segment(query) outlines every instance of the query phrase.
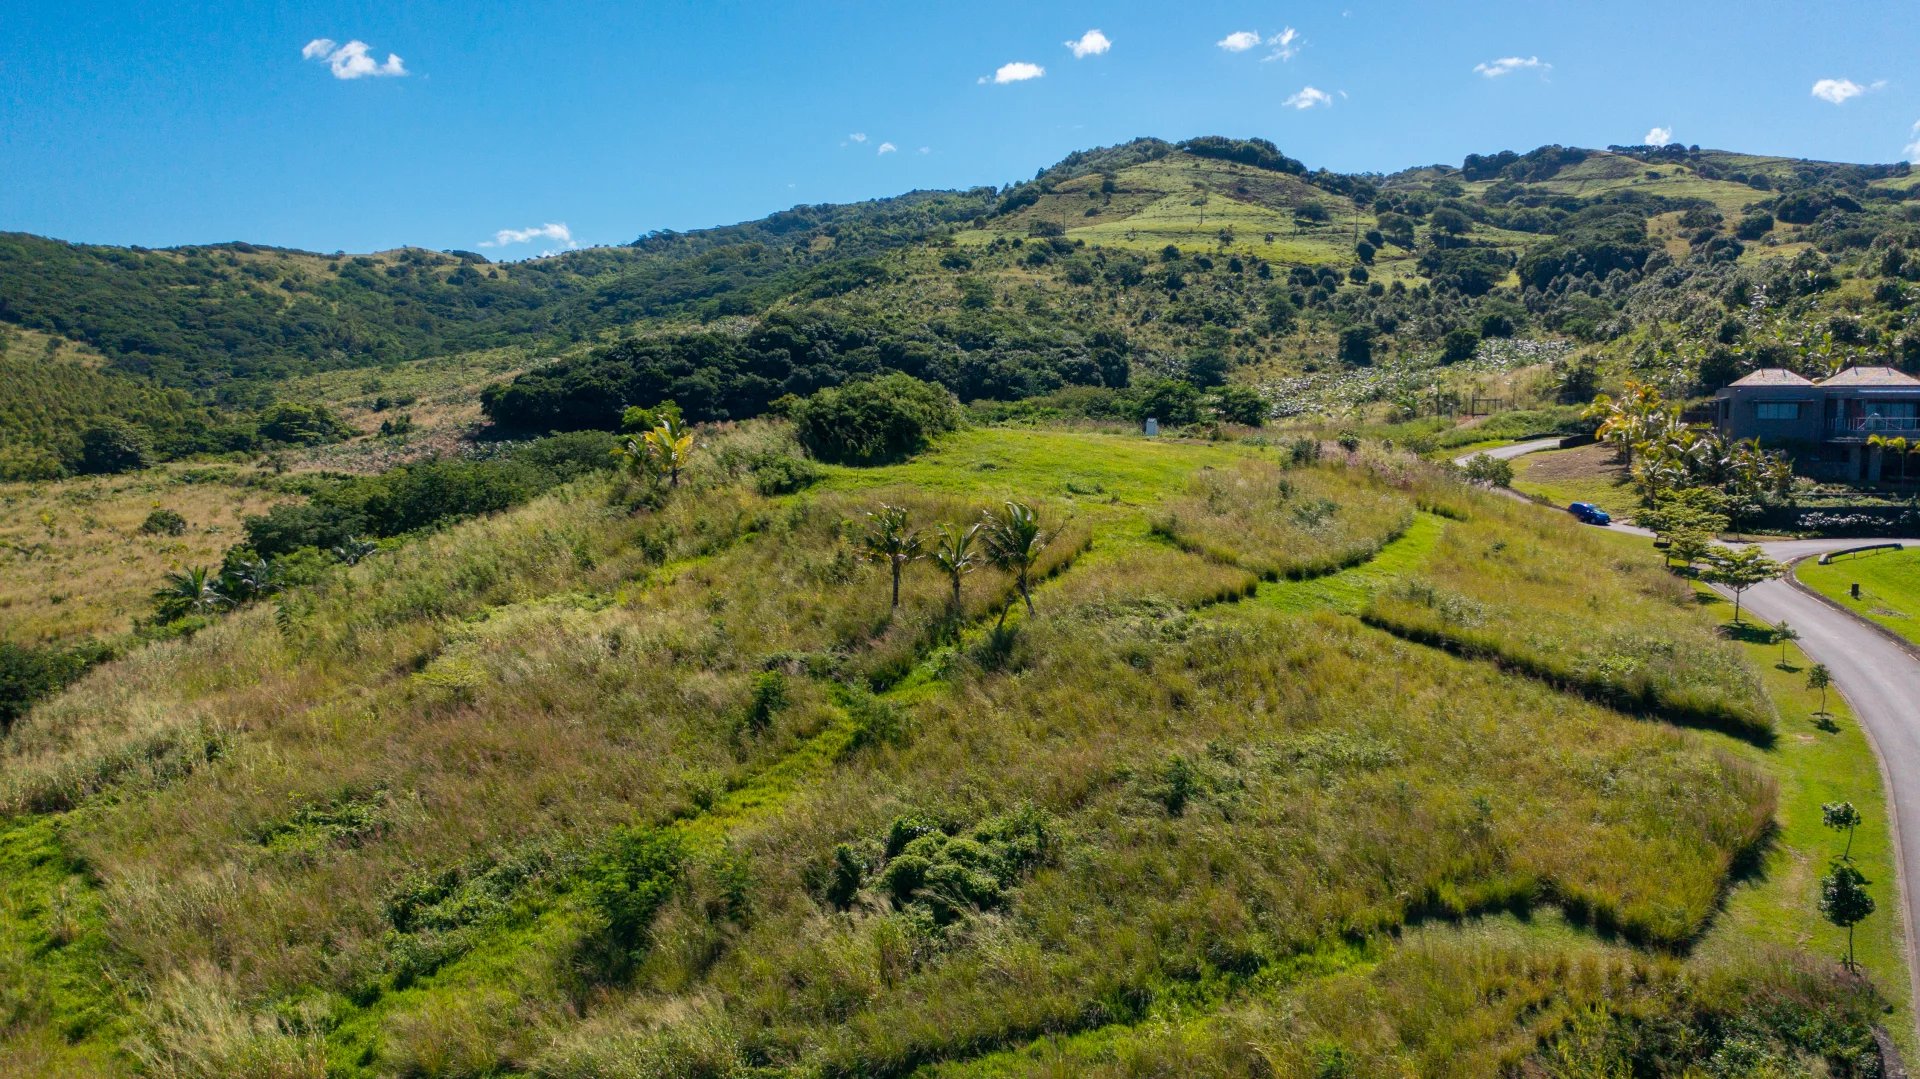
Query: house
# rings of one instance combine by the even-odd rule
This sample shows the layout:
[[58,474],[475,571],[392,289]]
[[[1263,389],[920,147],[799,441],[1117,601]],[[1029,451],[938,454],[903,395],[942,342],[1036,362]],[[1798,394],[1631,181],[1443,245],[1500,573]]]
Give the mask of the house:
[[1850,367],[1817,382],[1778,367],[1756,370],[1715,394],[1714,423],[1721,435],[1735,439],[1759,438],[1765,444],[1788,447],[1801,471],[1820,478],[1869,483],[1920,480],[1920,457],[1887,450],[1869,440],[1901,438],[1920,447],[1920,381],[1889,366]]

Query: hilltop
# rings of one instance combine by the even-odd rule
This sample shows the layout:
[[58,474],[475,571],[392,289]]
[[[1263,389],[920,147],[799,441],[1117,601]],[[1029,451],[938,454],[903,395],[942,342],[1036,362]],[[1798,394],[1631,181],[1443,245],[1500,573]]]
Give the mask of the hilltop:
[[[1908,166],[1810,162],[1681,147],[1543,148],[1371,176],[1312,171],[1267,142],[1208,137],[1172,144],[1152,139],[1076,154],[1007,189],[917,193],[857,205],[800,207],[753,222],[501,265],[469,252],[326,255],[233,244],[156,251],[67,244],[12,233],[0,238],[0,321],[90,348],[139,409],[165,456],[271,444],[185,414],[172,389],[243,427],[296,376],[512,346],[533,366],[633,335],[651,359],[595,354],[525,378],[491,413],[497,423],[538,431],[586,423],[565,380],[615,391],[595,414],[669,395],[715,418],[755,415],[775,398],[879,370],[929,373],[966,399],[1018,400],[1077,385],[1117,388],[1154,376],[1253,385],[1278,414],[1415,396],[1442,381],[1429,369],[1473,354],[1480,341],[1517,339],[1588,348],[1592,363],[1562,363],[1542,392],[1582,400],[1609,371],[1656,376],[1676,390],[1711,389],[1757,364],[1874,360],[1920,365],[1920,339],[1904,328],[1914,242]],[[8,467],[21,476],[76,468],[74,424],[42,413],[11,420],[27,447]],[[7,354],[32,393],[67,397],[27,362],[18,343]]]

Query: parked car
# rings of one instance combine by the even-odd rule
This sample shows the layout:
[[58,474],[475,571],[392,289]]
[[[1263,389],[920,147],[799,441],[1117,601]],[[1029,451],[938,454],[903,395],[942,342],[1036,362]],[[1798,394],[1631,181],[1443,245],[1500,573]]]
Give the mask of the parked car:
[[1608,513],[1591,503],[1585,502],[1573,502],[1568,506],[1568,511],[1579,520],[1585,523],[1601,526],[1610,525],[1611,519]]

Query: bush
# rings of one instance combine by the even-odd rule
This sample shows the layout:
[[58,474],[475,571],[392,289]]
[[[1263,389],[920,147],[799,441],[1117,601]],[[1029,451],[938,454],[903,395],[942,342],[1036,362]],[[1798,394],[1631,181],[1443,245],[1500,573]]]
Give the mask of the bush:
[[153,452],[151,436],[143,429],[120,419],[108,417],[82,432],[78,471],[90,474],[114,474],[145,468],[151,463]]
[[647,947],[652,919],[680,883],[684,872],[685,852],[677,834],[645,828],[617,828],[593,858],[586,873],[586,894],[602,922],[602,939],[615,973],[625,969],[636,952]]
[[1213,395],[1213,407],[1220,417],[1227,422],[1249,426],[1262,426],[1267,418],[1268,405],[1264,397],[1252,388],[1241,385],[1221,386]]
[[955,429],[961,420],[957,403],[946,389],[901,373],[823,390],[793,405],[791,416],[801,443],[819,459],[844,464],[873,464],[902,458],[923,449],[933,437]]
[[71,649],[52,647],[33,647],[0,641],[0,734],[4,733],[40,699],[49,695],[76,679],[92,665],[108,657],[107,648],[100,644]]
[[354,432],[323,405],[286,402],[279,402],[270,407],[260,418],[257,434],[265,440],[296,445],[312,445],[339,440]]
[[341,480],[316,492],[309,503],[281,505],[245,521],[247,544],[260,556],[280,556],[307,546],[330,550],[354,536],[390,537],[456,518],[500,511],[526,501],[548,489],[591,472],[612,467],[611,436],[596,432],[578,432],[553,436],[514,448],[501,456],[482,459],[437,458],[397,467],[383,474]]
[[153,511],[147,516],[140,527],[141,532],[153,535],[179,536],[184,534],[187,529],[187,522],[183,516],[172,510],[161,508]]
[[1452,364],[1473,358],[1480,342],[1480,337],[1472,330],[1462,328],[1449,331],[1443,340],[1441,358],[1442,364]]

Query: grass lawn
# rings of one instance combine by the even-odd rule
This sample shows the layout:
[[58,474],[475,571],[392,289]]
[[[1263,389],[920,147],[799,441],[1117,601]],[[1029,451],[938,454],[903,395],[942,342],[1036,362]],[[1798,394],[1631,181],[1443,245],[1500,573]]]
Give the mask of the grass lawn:
[[[1896,1012],[1884,1024],[1911,1061],[1917,1044],[1896,885],[1897,873],[1881,771],[1871,743],[1839,691],[1826,695],[1831,731],[1821,725],[1819,692],[1806,689],[1805,673],[1811,663],[1796,645],[1788,645],[1784,664],[1780,645],[1770,643],[1750,624],[1739,640],[1778,710],[1778,739],[1769,750],[1720,735],[1704,734],[1731,754],[1764,768],[1778,783],[1778,833],[1758,873],[1733,885],[1723,911],[1699,946],[1702,957],[1736,957],[1756,939],[1798,947],[1834,959],[1845,954],[1846,933],[1822,920],[1817,909],[1820,879],[1830,858],[1844,847],[1844,836],[1823,826],[1821,807],[1828,802],[1851,801],[1864,819],[1852,839],[1852,858],[1868,880],[1878,911],[1855,928],[1855,958]],[[1724,616],[1731,605],[1702,588],[1702,598]]]
[[[1911,642],[1920,645],[1920,549],[1876,553],[1838,559],[1825,566],[1812,559],[1801,562],[1795,572],[1799,580],[1845,608],[1892,630]],[[1860,585],[1861,599],[1851,598],[1851,584]]]
[[1633,499],[1630,489],[1625,486],[1622,470],[1614,463],[1612,448],[1595,444],[1563,450],[1552,450],[1521,456],[1513,460],[1515,474],[1512,487],[1523,494],[1543,496],[1562,508],[1574,501],[1592,502],[1620,518],[1630,511]]

